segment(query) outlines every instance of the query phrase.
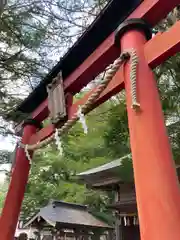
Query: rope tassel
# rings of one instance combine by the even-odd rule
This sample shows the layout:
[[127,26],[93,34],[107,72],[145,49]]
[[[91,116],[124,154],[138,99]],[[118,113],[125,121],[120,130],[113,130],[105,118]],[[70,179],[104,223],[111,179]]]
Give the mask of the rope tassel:
[[138,57],[135,50],[132,49],[130,52],[131,62],[130,72],[131,88],[132,105],[131,107],[135,110],[138,110],[140,108],[140,104],[137,100],[137,83],[136,81],[137,73]]

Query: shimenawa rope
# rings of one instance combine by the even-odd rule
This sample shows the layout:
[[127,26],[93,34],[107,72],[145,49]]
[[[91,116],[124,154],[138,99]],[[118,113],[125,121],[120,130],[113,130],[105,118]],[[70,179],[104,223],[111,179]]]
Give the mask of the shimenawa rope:
[[[96,99],[97,99],[107,86],[118,70],[122,64],[126,62],[130,57],[131,59],[130,70],[131,90],[132,104],[132,108],[136,110],[136,109],[140,107],[140,105],[137,100],[136,78],[136,74],[138,61],[138,57],[135,50],[131,48],[131,50],[125,52],[121,54],[119,58],[117,58],[114,62],[110,67],[110,68],[105,75],[104,79],[102,81],[97,89],[89,98],[86,103],[82,106],[81,105],[81,110],[82,114],[86,114]],[[19,143],[20,147],[24,148],[28,159],[30,162],[28,150],[29,151],[33,151],[44,147],[53,141],[55,137],[55,133],[54,132],[51,136],[42,141],[31,145]],[[79,115],[77,112],[73,117],[66,122],[58,131],[58,133],[60,136],[69,130],[79,119]]]

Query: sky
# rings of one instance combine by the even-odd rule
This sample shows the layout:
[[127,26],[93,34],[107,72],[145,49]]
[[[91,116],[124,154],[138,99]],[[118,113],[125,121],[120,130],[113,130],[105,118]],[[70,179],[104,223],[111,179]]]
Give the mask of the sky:
[[15,143],[14,145],[14,141],[12,137],[6,137],[0,136],[0,150],[4,150],[13,151],[14,147]]
[[11,168],[11,164],[4,164],[0,165],[0,184],[1,184],[5,181],[6,177],[5,172],[10,170]]
[[[5,137],[7,138],[0,136],[0,150],[4,150],[13,151],[14,149],[13,139],[10,137]],[[0,166],[0,183],[1,185],[4,181],[6,177],[5,172],[6,171],[9,171],[11,166],[11,164],[3,164],[1,165]],[[4,169],[5,171],[3,171]]]

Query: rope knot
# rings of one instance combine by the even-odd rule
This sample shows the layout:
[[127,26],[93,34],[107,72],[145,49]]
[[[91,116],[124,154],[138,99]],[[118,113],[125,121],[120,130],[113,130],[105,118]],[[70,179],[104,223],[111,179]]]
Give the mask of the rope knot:
[[121,52],[120,59],[124,62],[126,59],[127,61],[130,57],[130,53],[128,52],[123,52],[122,54]]

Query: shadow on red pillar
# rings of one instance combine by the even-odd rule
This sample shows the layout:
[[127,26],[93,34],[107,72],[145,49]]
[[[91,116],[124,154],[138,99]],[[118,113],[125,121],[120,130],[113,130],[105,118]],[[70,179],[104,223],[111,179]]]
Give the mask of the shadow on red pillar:
[[[28,178],[30,167],[29,161],[26,157],[24,150],[22,148],[18,148],[16,155],[16,159],[15,166],[12,173],[9,189],[6,198],[4,206],[0,220],[0,240],[10,240],[14,239],[14,235],[17,224],[20,211]],[[22,143],[27,144],[31,136],[35,133],[37,128],[33,122],[29,122],[24,127],[24,129],[22,139]]]
[[129,63],[125,65],[125,84],[130,137],[130,141],[132,153],[134,172],[136,191],[141,237],[142,240],[180,240],[180,192],[178,180],[173,159],[164,121],[164,118],[160,101],[157,86],[153,74],[146,61],[144,54],[143,46],[146,42],[145,31],[146,33],[144,22],[141,29],[139,24],[136,29],[136,24],[132,24],[133,20],[130,21],[130,22],[120,27],[117,35],[120,39],[121,51],[133,48],[136,50],[139,57],[139,63],[137,69],[137,97],[140,104],[140,111],[137,112],[131,108],[131,94],[130,71]]

